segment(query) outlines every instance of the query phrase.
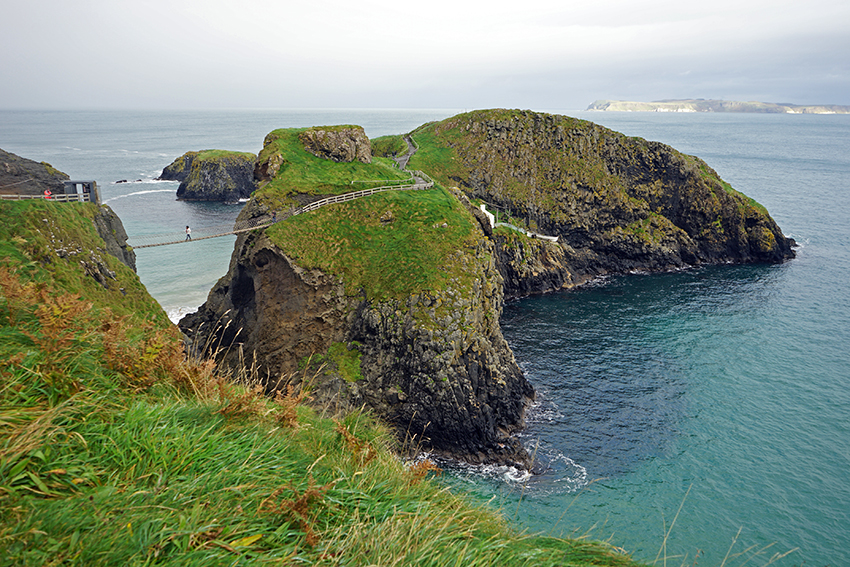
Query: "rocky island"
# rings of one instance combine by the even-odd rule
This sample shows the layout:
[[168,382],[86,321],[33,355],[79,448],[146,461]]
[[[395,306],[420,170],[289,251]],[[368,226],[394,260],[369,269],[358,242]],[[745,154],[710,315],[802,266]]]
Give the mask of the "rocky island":
[[177,192],[177,199],[197,201],[216,201],[232,203],[249,198],[256,188],[254,176],[255,155],[251,153],[216,150],[189,151],[164,168],[158,180],[172,180],[180,182]]
[[[228,270],[198,312],[183,319],[179,326],[197,347],[227,366],[256,368],[270,392],[304,382],[310,368],[315,368],[309,385],[317,399],[341,407],[368,407],[389,424],[404,445],[468,461],[532,466],[530,456],[511,434],[523,427],[525,405],[535,396],[500,332],[499,319],[504,298],[568,288],[602,274],[678,269],[710,263],[779,262],[794,256],[792,246],[762,206],[734,190],[701,160],[658,143],[628,137],[579,119],[524,111],[475,111],[423,126],[409,135],[418,148],[409,166],[429,173],[439,184],[425,191],[389,191],[323,208],[238,237]],[[367,160],[362,128],[344,127],[277,130],[267,136],[255,168],[259,189],[239,217],[244,220],[274,212],[282,217],[307,202],[359,188],[401,181],[410,174],[394,169],[392,161],[379,155]],[[513,224],[558,237],[557,243],[530,237],[514,230],[493,227],[479,205],[499,210]],[[398,149],[403,141],[378,139],[375,147]],[[323,151],[310,146],[322,139]]]

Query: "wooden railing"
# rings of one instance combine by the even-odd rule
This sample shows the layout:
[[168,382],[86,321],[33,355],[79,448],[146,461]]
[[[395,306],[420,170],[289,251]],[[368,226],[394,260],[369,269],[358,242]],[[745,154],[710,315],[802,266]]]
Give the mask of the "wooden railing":
[[83,193],[81,194],[54,194],[48,198],[42,195],[0,195],[0,200],[26,200],[41,199],[58,202],[90,202],[90,193]]
[[374,188],[351,192],[340,195],[333,196],[308,204],[293,212],[290,216],[299,214],[309,212],[330,204],[347,202],[359,198],[386,191],[419,190],[427,189],[433,187],[433,181],[428,180],[425,183],[396,186],[383,186]]

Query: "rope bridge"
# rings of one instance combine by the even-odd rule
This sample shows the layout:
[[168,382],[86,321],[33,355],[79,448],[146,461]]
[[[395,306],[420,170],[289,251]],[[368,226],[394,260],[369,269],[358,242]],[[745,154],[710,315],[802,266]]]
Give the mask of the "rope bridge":
[[236,234],[266,227],[296,215],[312,211],[326,205],[345,202],[362,197],[385,191],[416,190],[424,190],[432,187],[435,183],[421,172],[414,172],[419,174],[416,179],[417,183],[399,186],[385,186],[362,190],[329,197],[289,211],[278,217],[271,215],[265,215],[244,221],[238,221],[233,225],[221,225],[192,229],[191,239],[186,238],[185,233],[171,233],[148,235],[134,235],[129,237],[129,243],[134,249],[177,244],[181,244]]
[[273,217],[269,214],[246,221],[238,222],[232,225],[219,225],[192,229],[191,239],[186,238],[185,233],[170,233],[147,235],[134,235],[129,237],[129,243],[135,249],[176,244],[186,243],[231,235],[269,226],[274,223]]

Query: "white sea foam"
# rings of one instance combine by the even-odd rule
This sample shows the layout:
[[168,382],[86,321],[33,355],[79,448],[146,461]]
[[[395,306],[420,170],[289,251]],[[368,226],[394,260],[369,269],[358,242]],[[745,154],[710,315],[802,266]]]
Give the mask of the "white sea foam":
[[547,423],[557,423],[562,421],[565,416],[556,403],[552,400],[548,390],[544,387],[538,386],[535,399],[528,408],[526,416],[526,420],[529,424],[546,422]]
[[501,465],[475,465],[459,461],[438,457],[426,452],[418,455],[406,463],[409,467],[429,459],[442,468],[454,472],[457,478],[474,483],[483,478],[492,479],[512,484],[526,481],[533,476],[531,472],[511,466]]
[[139,191],[113,197],[104,201],[104,203],[109,203],[109,202],[128,197],[141,195],[154,193],[173,192],[173,189],[157,189],[155,190],[151,190]]
[[180,307],[176,308],[171,308],[167,310],[167,314],[169,318],[172,322],[176,324],[186,315],[197,311],[197,307]]

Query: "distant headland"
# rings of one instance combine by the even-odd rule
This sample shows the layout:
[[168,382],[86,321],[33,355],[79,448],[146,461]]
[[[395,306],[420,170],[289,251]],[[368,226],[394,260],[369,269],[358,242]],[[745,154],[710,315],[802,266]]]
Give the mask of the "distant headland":
[[598,100],[588,106],[587,110],[594,111],[656,112],[699,112],[776,113],[799,114],[850,114],[850,106],[830,105],[798,105],[786,103],[768,103],[751,101],[747,102],[706,99],[683,99],[677,100],[670,99],[648,102]]

